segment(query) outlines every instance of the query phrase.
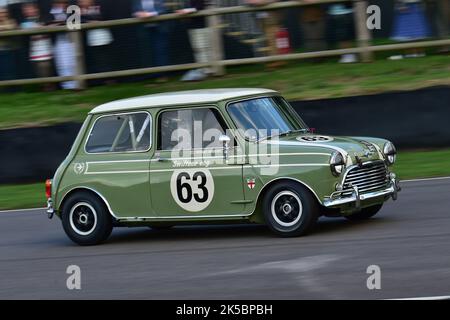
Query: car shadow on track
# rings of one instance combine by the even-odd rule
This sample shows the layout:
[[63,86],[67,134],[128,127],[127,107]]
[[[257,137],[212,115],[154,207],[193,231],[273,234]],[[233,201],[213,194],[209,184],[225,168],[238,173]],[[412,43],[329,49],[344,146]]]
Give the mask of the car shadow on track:
[[142,228],[117,228],[109,238],[108,243],[133,242],[145,241],[149,240],[154,241],[172,241],[181,240],[185,241],[190,240],[215,240],[235,238],[269,237],[272,235],[265,225],[249,225],[241,224],[239,225],[206,225],[178,226],[170,229],[158,230],[144,227]]
[[[263,225],[238,224],[236,225],[203,225],[181,226],[174,227],[170,229],[158,230],[145,227],[133,228],[117,228],[106,243],[127,243],[151,241],[175,241],[179,240],[186,241],[207,240],[248,239],[260,239],[279,238]],[[350,232],[363,232],[367,229],[388,222],[389,219],[381,218],[375,218],[370,220],[357,222],[351,222],[341,218],[337,218],[331,219],[323,217],[309,235],[315,237],[324,235],[343,234]]]
[[372,229],[377,228],[383,225],[390,223],[390,219],[383,217],[376,217],[368,220],[358,221],[350,221],[343,218],[321,218],[319,222],[311,233],[311,235],[324,235],[328,234],[349,233],[349,232],[356,233],[365,233],[365,231]]

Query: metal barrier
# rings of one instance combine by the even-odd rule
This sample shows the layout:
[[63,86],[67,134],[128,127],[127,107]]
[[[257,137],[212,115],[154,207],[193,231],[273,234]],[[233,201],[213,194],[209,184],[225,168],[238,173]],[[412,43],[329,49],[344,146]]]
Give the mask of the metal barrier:
[[[42,27],[35,29],[4,31],[0,33],[0,38],[69,32],[75,45],[77,66],[74,76],[23,79],[0,81],[0,86],[11,86],[47,83],[55,83],[73,80],[77,81],[79,89],[86,88],[88,80],[133,76],[154,73],[188,70],[198,68],[209,67],[217,77],[225,74],[227,66],[262,63],[324,57],[338,56],[343,54],[352,53],[360,54],[362,62],[370,62],[374,52],[419,48],[446,46],[450,45],[450,39],[401,43],[371,46],[372,36],[366,25],[368,0],[322,0],[310,1],[298,0],[294,1],[278,2],[262,6],[231,6],[222,8],[212,5],[208,9],[187,15],[172,13],[149,18],[131,18],[116,20],[112,20],[82,24],[80,30],[68,30],[67,26],[47,27]],[[227,60],[224,59],[224,49],[222,41],[222,15],[279,10],[312,5],[338,3],[349,2],[353,3],[357,47],[352,48],[276,55]],[[207,18],[207,23],[211,35],[212,59],[207,63],[192,63],[143,68],[97,73],[86,73],[82,33],[87,30],[144,24],[183,19],[201,17]]]

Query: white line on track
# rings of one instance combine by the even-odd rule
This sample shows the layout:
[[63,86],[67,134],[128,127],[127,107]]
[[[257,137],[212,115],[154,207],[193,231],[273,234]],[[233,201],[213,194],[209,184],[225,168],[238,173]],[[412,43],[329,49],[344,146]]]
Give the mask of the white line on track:
[[437,177],[435,178],[429,178],[415,179],[407,180],[403,180],[399,181],[402,183],[409,182],[416,182],[427,181],[444,180],[450,179],[450,177]]
[[[401,183],[418,182],[435,181],[440,180],[450,180],[450,176],[446,177],[426,178],[418,179],[402,180],[400,181]],[[30,211],[43,210],[47,208],[32,208],[30,209],[24,209],[4,210],[0,210],[0,214],[3,213],[14,213],[21,212],[25,213]]]
[[0,215],[2,213],[26,213],[32,211],[36,211],[43,210],[47,209],[43,207],[41,208],[36,208],[22,209],[4,210],[0,211]]
[[405,300],[417,300],[415,301],[422,300],[450,300],[450,296],[434,296],[430,297],[417,297],[409,298],[391,299],[386,299],[389,300],[394,300],[398,301]]

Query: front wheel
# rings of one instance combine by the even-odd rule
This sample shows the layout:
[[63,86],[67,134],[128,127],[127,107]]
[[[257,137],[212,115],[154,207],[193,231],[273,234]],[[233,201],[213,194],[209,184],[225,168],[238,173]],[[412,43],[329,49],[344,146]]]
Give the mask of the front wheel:
[[262,203],[264,216],[266,223],[273,232],[284,237],[291,237],[304,235],[310,231],[317,221],[319,214],[319,208],[316,200],[308,189],[294,182],[278,183],[269,189],[264,198]]
[[108,238],[112,231],[112,218],[103,202],[102,202],[95,196],[86,192],[79,192],[69,197],[63,206],[62,217],[62,221],[63,227],[68,237],[74,242],[83,246],[99,244]]
[[371,218],[377,214],[381,209],[383,205],[379,204],[380,205],[377,205],[365,208],[358,212],[348,216],[345,216],[345,218],[351,221],[357,221],[366,220]]

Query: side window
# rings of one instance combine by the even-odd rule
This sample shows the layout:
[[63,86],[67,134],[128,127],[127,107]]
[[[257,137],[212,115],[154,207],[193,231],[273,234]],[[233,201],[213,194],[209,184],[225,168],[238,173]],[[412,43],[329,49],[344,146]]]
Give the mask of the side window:
[[163,112],[159,119],[159,142],[158,146],[159,150],[187,149],[202,148],[212,148],[221,147],[219,140],[219,136],[225,134],[226,127],[220,115],[216,110],[207,108],[199,108],[197,109],[191,109],[168,111]]
[[134,113],[118,115],[106,116],[100,118],[96,121],[86,144],[86,152],[91,153],[126,152],[131,152],[144,151],[149,149],[151,144],[151,116],[147,113],[144,112],[140,113]]

